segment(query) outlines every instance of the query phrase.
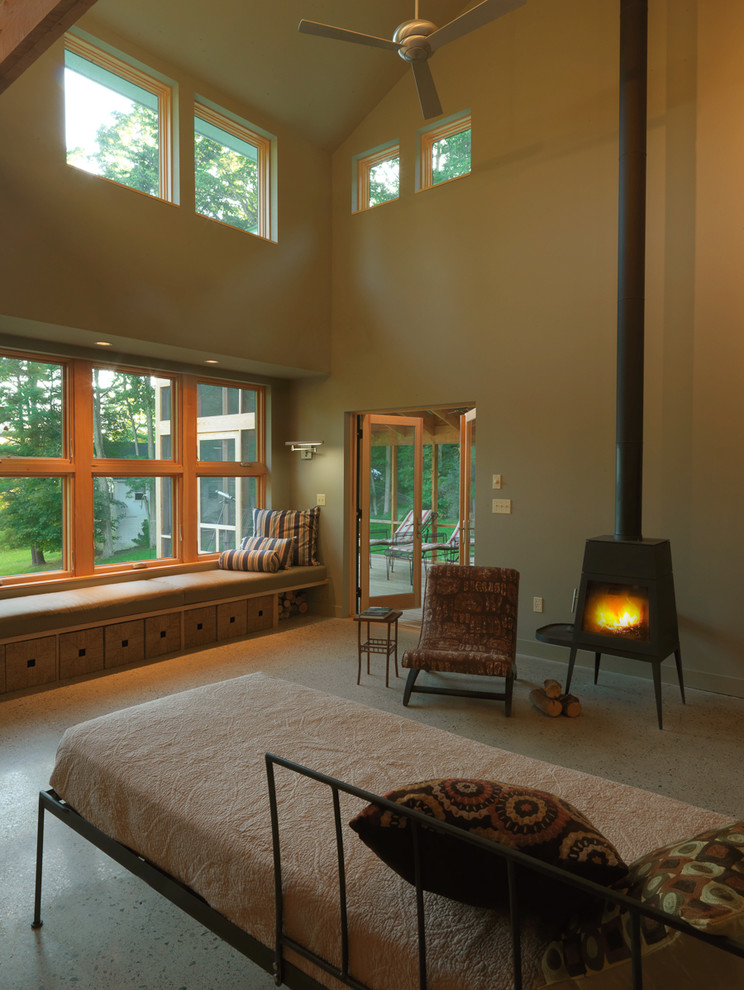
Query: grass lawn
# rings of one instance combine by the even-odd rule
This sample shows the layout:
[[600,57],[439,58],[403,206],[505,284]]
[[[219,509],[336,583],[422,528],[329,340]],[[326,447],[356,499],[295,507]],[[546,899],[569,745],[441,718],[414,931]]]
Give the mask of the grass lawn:
[[61,570],[63,566],[62,553],[53,553],[45,554],[46,564],[34,565],[31,559],[31,552],[29,548],[0,551],[0,575],[7,576],[30,573]]
[[[63,569],[63,559],[61,553],[45,553],[45,563],[40,565],[34,565],[31,560],[31,553],[29,547],[24,549],[0,550],[0,576],[10,576],[54,571]],[[154,548],[137,547],[119,551],[105,559],[96,559],[96,565],[102,565],[152,559],[157,555]]]

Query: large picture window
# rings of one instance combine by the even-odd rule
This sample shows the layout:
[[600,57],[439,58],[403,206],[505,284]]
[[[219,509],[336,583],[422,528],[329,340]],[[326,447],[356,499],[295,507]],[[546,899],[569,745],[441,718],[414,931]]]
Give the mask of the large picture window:
[[264,505],[264,391],[261,387],[199,380],[189,375],[167,375],[76,360],[47,361],[10,353],[0,353],[0,579],[6,584],[114,572],[131,568],[184,564],[235,546],[252,531],[252,509]]

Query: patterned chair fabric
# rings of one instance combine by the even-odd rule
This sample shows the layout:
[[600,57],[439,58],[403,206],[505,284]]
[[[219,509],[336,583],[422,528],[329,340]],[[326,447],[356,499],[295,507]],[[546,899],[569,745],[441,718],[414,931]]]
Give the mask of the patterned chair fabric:
[[[510,716],[513,685],[515,674],[519,573],[512,569],[444,563],[429,566],[425,593],[421,633],[417,647],[404,653],[401,664],[410,670],[404,691],[403,702],[407,707],[411,693],[426,693],[488,698],[505,701],[506,716]],[[420,670],[450,673],[486,675],[506,678],[503,693],[467,690],[456,688],[414,685]]]

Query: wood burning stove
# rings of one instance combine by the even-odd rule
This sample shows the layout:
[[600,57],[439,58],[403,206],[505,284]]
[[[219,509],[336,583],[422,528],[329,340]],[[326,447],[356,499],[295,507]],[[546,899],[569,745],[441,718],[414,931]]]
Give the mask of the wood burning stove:
[[595,653],[594,683],[597,684],[601,655],[605,654],[651,662],[652,667],[659,728],[662,724],[660,665],[667,657],[674,654],[682,700],[685,701],[672,567],[670,542],[662,539],[623,540],[604,535],[586,541],[575,623],[543,626],[536,634],[539,640],[571,647],[565,691],[569,693],[577,650],[584,649]]
[[595,684],[602,653],[648,661],[652,664],[659,728],[662,728],[660,663],[673,652],[683,701],[685,701],[669,540],[641,538],[644,358],[646,147],[647,116],[647,0],[620,0],[620,159],[619,182],[616,459],[615,535],[589,539],[586,544],[575,623],[546,625],[536,631],[538,640],[571,647],[565,693],[569,692],[577,650],[584,649],[595,651]]
[[685,699],[670,546],[669,540],[660,539],[624,540],[609,535],[586,540],[575,620],[574,624],[551,624],[537,629],[536,636],[541,641],[569,647],[570,651],[565,692],[569,693],[577,651],[581,649],[595,652],[594,683],[597,683],[602,654],[651,662],[659,728],[663,728],[661,700],[661,663],[673,653],[683,704]]

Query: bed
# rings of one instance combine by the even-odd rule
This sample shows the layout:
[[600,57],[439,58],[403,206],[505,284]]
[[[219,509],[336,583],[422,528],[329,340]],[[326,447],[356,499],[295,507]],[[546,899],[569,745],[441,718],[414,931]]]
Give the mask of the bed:
[[[476,907],[415,889],[388,866],[346,826],[370,798],[407,783],[445,777],[513,781],[566,798],[607,837],[627,864],[667,843],[731,824],[724,816],[641,790],[481,744],[426,725],[257,673],[131,707],[69,728],[61,739],[49,789],[41,792],[35,925],[40,924],[44,816],[51,812],[150,883],[257,962],[298,990],[346,985],[382,990],[409,990],[424,985],[433,990],[511,990],[516,986],[618,990],[632,986],[631,963],[608,967],[578,982],[546,964],[551,941],[542,925],[525,916],[520,923],[521,966],[515,979],[509,919],[502,909]],[[744,985],[744,950],[730,937],[682,934],[672,927],[660,944],[648,946],[643,965],[644,988],[700,987],[699,973],[717,974],[707,987]],[[340,937],[339,869],[344,871],[348,940]],[[426,960],[422,983],[417,905],[425,912]],[[281,930],[277,933],[276,876],[281,875]],[[335,838],[339,831],[343,841],[343,867],[339,867]],[[272,779],[277,800],[272,815],[268,781]],[[325,777],[339,785],[330,795]]]

